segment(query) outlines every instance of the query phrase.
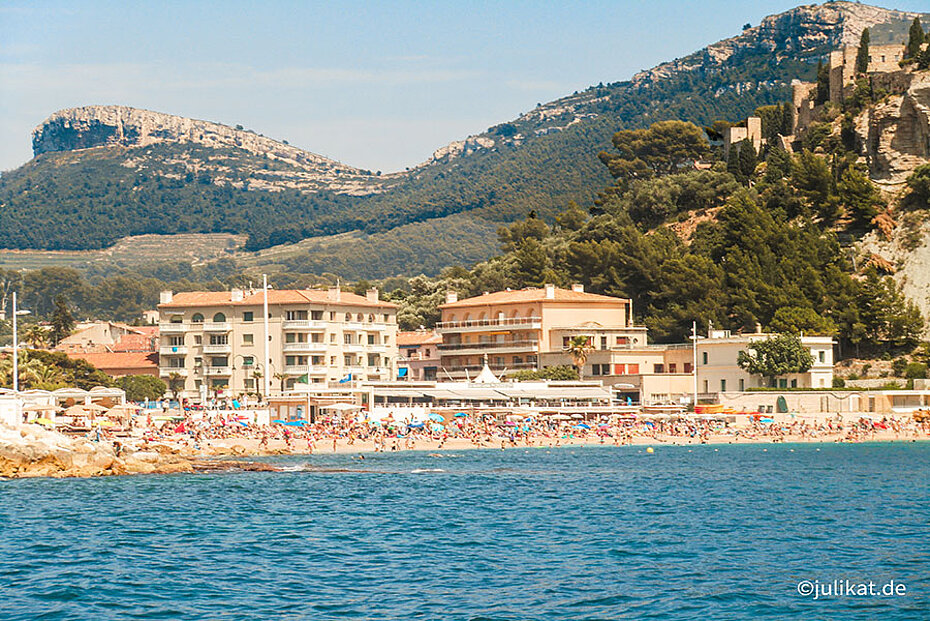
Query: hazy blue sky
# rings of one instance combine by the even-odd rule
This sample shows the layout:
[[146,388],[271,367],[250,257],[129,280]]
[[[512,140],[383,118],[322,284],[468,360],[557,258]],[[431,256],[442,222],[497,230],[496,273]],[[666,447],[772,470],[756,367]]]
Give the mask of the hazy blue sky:
[[[122,104],[245,127],[362,168],[396,170],[423,161],[438,147],[513,117],[541,103],[596,83],[627,79],[635,72],[738,33],[744,23],[758,24],[763,16],[791,8],[796,2],[772,0],[528,2],[344,2],[127,2],[12,2],[0,0],[0,170],[12,169],[31,158],[31,130],[56,109],[91,104]],[[895,9],[927,10],[927,0],[897,0]]]

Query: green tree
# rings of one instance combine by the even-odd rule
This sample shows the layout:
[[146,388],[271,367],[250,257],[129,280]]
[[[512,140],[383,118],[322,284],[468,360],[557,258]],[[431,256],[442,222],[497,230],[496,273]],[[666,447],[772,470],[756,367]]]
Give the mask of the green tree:
[[837,332],[837,325],[829,318],[824,318],[812,308],[792,306],[779,308],[775,313],[770,326],[772,330],[779,333],[834,336]]
[[75,322],[74,318],[68,306],[68,301],[64,294],[58,294],[54,299],[54,309],[52,312],[50,321],[51,325],[50,336],[55,347],[64,338],[70,335],[73,330]]
[[739,163],[738,163],[740,174],[749,181],[754,175],[758,161],[757,154],[753,145],[752,141],[747,138],[742,141],[739,146],[738,155]]
[[138,402],[147,400],[152,401],[160,399],[167,391],[168,387],[164,381],[157,377],[149,375],[129,375],[118,378],[116,381],[117,386],[125,391],[127,399]]
[[770,385],[774,385],[774,381],[777,377],[794,373],[803,373],[809,370],[814,362],[813,357],[808,349],[802,344],[799,336],[788,334],[780,334],[763,340],[753,341],[748,347],[748,351],[739,351],[737,360],[738,365],[752,375],[759,375],[770,380]]
[[821,60],[818,61],[817,74],[817,83],[815,99],[815,105],[820,105],[829,101],[830,93],[830,82],[829,77],[830,69]]
[[36,349],[40,348],[46,344],[49,335],[47,329],[37,324],[32,324],[23,332],[23,338],[32,348]]
[[919,17],[916,16],[909,29],[909,35],[905,51],[905,58],[917,58],[921,51],[922,46],[925,41],[925,35]]
[[590,337],[586,335],[578,335],[570,338],[566,350],[571,357],[575,368],[577,369],[579,379],[583,379],[583,372],[586,361],[590,352],[594,351]]
[[618,153],[614,154],[603,152],[598,156],[607,166],[614,178],[625,181],[633,179],[673,173],[708,154],[709,146],[702,130],[692,123],[680,121],[671,120],[654,123],[647,129],[623,130],[615,134],[612,141]]
[[536,381],[540,380],[561,381],[569,381],[579,379],[578,371],[575,367],[567,365],[557,365],[538,370],[525,369],[508,374],[510,379],[517,381]]
[[847,213],[858,226],[867,226],[879,212],[884,203],[879,192],[864,173],[856,166],[850,166],[843,172],[837,187],[837,192],[840,202],[845,208]]
[[926,209],[930,207],[930,164],[924,164],[915,168],[906,180],[910,193],[909,200],[917,207]]
[[855,69],[857,73],[862,74],[867,73],[869,64],[869,57],[870,53],[869,49],[870,43],[870,33],[868,27],[862,30],[855,63]]

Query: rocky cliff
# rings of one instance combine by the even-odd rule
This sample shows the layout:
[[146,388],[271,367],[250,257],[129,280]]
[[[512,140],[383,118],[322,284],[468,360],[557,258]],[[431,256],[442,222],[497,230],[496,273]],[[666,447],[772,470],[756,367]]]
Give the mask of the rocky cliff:
[[911,82],[904,94],[893,95],[864,111],[857,119],[856,126],[863,155],[868,159],[871,177],[882,184],[902,184],[915,167],[930,162],[930,72],[923,72],[901,75]]
[[654,68],[638,73],[631,81],[636,85],[644,86],[677,74],[693,72],[712,72],[728,65],[738,64],[745,58],[762,52],[770,55],[773,60],[813,58],[816,64],[816,58],[845,45],[857,45],[863,28],[870,27],[872,44],[897,43],[902,41],[912,20],[919,14],[887,9],[854,2],[841,1],[800,6],[780,14],[765,17],[758,26],[748,28],[738,36],[722,40],[683,58],[661,64]]
[[[88,106],[61,110],[53,114],[33,131],[33,150],[35,155],[51,152],[73,151],[98,147],[144,147],[165,143],[183,145],[194,145],[211,149],[238,149],[279,165],[260,179],[249,181],[255,188],[272,189],[287,187],[310,191],[326,189],[341,193],[366,194],[380,191],[388,177],[382,179],[367,172],[249,131],[211,122],[123,106]],[[189,171],[200,172],[205,167],[214,169],[204,162],[190,162]],[[138,165],[129,154],[127,161],[129,166]]]

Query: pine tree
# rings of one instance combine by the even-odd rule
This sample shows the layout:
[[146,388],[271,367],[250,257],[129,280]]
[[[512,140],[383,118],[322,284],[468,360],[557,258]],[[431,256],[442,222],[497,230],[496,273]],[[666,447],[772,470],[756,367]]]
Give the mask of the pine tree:
[[869,29],[865,28],[862,32],[859,45],[855,63],[855,67],[856,73],[863,74],[867,73],[869,65],[869,59],[870,53],[869,49],[870,41],[870,36]]
[[922,28],[919,17],[916,16],[910,28],[908,41],[905,50],[905,58],[917,58],[921,51],[922,45],[926,39],[925,35]]
[[51,315],[51,335],[53,343],[57,346],[60,341],[71,333],[74,327],[75,322],[74,318],[69,309],[67,299],[63,294],[58,294],[54,299],[54,309]]
[[757,154],[753,145],[752,141],[747,138],[741,142],[738,154],[738,164],[740,172],[744,178],[751,179],[754,174],[756,166],[758,162]]
[[823,64],[822,60],[818,61],[817,74],[817,87],[815,99],[815,105],[820,105],[829,100],[830,89],[829,80],[829,67]]

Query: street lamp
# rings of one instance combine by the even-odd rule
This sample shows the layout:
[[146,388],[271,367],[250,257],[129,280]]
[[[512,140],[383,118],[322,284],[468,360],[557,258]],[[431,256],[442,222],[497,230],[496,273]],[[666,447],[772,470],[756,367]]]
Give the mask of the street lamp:
[[31,312],[27,310],[17,311],[17,294],[14,290],[12,294],[12,315],[13,349],[13,367],[12,388],[14,395],[18,393],[19,389],[18,376],[18,334],[17,317],[20,315],[26,315]]

